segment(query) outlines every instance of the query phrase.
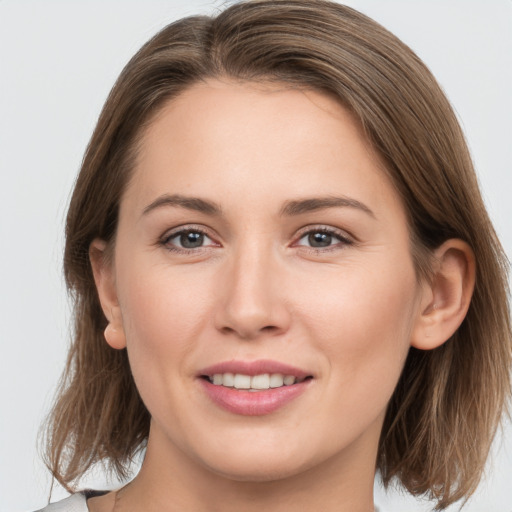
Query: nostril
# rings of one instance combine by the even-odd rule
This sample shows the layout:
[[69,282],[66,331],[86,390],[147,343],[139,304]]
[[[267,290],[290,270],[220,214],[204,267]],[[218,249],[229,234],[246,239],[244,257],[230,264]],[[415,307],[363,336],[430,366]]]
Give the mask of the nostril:
[[223,326],[220,330],[223,334],[230,335],[234,334],[243,339],[250,340],[255,339],[262,334],[272,335],[280,332],[280,327],[273,325],[267,325],[260,328],[258,327],[252,328],[244,326],[240,326],[239,328],[235,328],[230,326]]

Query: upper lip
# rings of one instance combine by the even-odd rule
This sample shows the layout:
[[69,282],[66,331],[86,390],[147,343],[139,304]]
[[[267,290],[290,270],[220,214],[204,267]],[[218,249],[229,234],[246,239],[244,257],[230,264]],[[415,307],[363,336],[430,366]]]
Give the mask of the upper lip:
[[258,360],[252,361],[230,360],[211,365],[199,371],[199,376],[210,376],[216,374],[230,373],[237,374],[242,374],[252,376],[264,374],[281,374],[286,376],[290,375],[299,378],[305,378],[312,375],[311,373],[285,363],[271,360]]

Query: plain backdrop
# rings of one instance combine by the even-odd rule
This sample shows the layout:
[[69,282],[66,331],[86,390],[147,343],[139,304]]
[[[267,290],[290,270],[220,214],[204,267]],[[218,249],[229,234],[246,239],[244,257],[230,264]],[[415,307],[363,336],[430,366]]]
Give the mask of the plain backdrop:
[[[37,430],[48,409],[64,362],[69,335],[69,309],[61,271],[64,219],[69,196],[85,148],[105,98],[123,66],[142,43],[171,20],[190,14],[215,12],[226,2],[211,0],[126,0],[50,1],[0,0],[0,405],[0,512],[19,512],[37,509],[47,502],[50,480],[36,449]],[[355,0],[346,2],[382,23],[412,47],[434,72],[454,106],[465,131],[474,158],[486,203],[508,254],[512,255],[512,128],[512,1],[508,0]],[[487,476],[473,499],[463,510],[469,512],[512,512],[512,427],[508,423],[495,445]],[[376,502],[387,512],[431,511],[432,505],[414,500],[393,491],[386,495],[376,482]],[[93,475],[88,481],[91,486],[108,485]],[[53,500],[66,495],[60,488],[55,489]]]

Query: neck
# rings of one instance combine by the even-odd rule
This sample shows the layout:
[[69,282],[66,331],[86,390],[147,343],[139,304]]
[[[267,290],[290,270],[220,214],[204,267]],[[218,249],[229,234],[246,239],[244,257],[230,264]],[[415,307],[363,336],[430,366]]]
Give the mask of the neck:
[[[243,481],[216,472],[184,453],[166,439],[164,434],[152,425],[145,459],[141,470],[133,482],[120,493],[115,512],[127,512],[138,510],[158,510],[162,512],[172,512],[184,510],[191,512],[215,511],[232,512],[243,510],[247,512],[260,512],[264,506],[275,512],[304,511],[308,510],[364,512],[373,512],[373,488],[377,443],[362,438],[356,441],[342,453],[296,473],[271,480]],[[380,420],[376,426],[376,432],[380,431]],[[373,435],[371,439],[379,439]]]

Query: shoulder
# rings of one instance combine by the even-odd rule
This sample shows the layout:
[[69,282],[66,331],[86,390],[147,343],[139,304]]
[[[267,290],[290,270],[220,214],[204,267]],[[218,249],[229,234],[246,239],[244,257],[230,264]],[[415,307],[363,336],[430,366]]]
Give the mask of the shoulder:
[[88,512],[87,501],[86,503],[87,498],[104,494],[104,492],[88,491],[84,491],[72,495],[58,502],[52,503],[41,509],[34,512]]

